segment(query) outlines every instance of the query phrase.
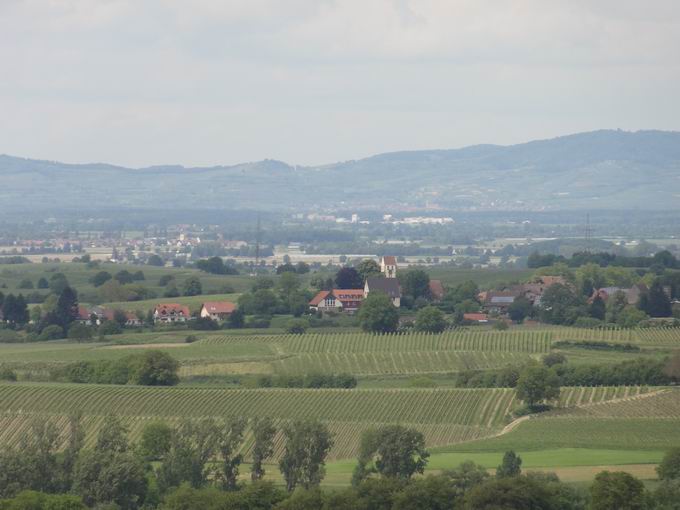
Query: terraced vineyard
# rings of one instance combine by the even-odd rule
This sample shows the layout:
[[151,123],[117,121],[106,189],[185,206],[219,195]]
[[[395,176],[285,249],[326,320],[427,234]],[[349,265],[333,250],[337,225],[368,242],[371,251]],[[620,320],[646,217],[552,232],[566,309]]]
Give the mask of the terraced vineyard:
[[[92,443],[96,429],[107,415],[114,414],[122,418],[135,438],[146,422],[160,419],[173,422],[183,418],[224,417],[238,415],[247,417],[270,416],[279,422],[296,419],[313,418],[327,422],[334,433],[336,442],[330,458],[346,458],[355,456],[362,430],[383,423],[399,423],[411,425],[424,432],[428,446],[447,445],[497,435],[508,422],[508,414],[517,404],[512,390],[504,389],[318,390],[289,390],[285,389],[235,390],[48,384],[0,384],[0,444],[15,446],[34,416],[51,417],[65,431],[67,414],[77,411],[83,412],[88,433],[87,442]],[[650,388],[563,388],[561,402],[571,405],[598,402],[648,393]]]

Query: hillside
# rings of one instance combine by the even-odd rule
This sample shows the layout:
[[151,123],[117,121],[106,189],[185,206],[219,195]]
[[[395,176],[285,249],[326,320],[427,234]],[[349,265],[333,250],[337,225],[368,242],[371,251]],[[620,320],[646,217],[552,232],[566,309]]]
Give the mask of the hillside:
[[158,166],[134,169],[102,164],[77,165],[0,156],[0,213],[36,213],[53,211],[96,210],[123,208],[148,209],[166,209],[176,207],[187,209],[311,210],[341,208],[392,210],[432,207],[447,209],[510,210],[617,209],[680,209],[680,133],[656,131],[631,132],[603,130],[508,146],[482,145],[458,149],[397,152],[317,167],[300,167],[273,160],[206,168],[187,168],[179,166]]

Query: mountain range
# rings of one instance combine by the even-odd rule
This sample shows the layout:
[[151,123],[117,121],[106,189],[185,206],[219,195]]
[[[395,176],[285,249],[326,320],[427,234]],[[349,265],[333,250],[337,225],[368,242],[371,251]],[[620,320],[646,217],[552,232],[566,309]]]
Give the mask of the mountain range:
[[48,212],[126,208],[153,210],[178,208],[187,209],[290,211],[376,210],[385,212],[455,210],[572,210],[611,209],[634,210],[680,209],[680,132],[601,130],[507,146],[479,145],[458,149],[391,152],[362,159],[312,167],[292,166],[279,161],[269,160],[226,166],[206,167],[158,166],[134,169],[104,164],[72,164],[28,159],[0,155],[0,214],[9,212],[32,215]]

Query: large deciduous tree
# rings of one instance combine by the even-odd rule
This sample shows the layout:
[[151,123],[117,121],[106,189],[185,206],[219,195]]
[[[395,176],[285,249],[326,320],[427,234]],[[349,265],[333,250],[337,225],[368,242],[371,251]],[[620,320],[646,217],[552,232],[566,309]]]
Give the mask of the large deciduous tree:
[[376,291],[370,293],[363,302],[359,311],[359,319],[362,329],[369,332],[391,332],[396,331],[399,321],[398,313],[390,298],[386,294]]
[[356,289],[363,288],[364,284],[364,281],[356,269],[352,267],[343,267],[336,273],[335,280],[335,284],[338,289]]
[[544,401],[549,401],[558,398],[560,393],[559,378],[553,369],[542,366],[529,366],[522,371],[517,382],[516,393],[518,398],[522,400],[530,407],[535,405]]
[[283,431],[285,438],[284,453],[279,463],[280,470],[285,480],[287,490],[291,491],[300,486],[308,489],[319,485],[325,475],[325,460],[333,444],[332,436],[327,427],[319,422],[298,422],[284,426]]
[[410,478],[417,473],[422,474],[426,465],[429,454],[425,448],[425,440],[422,432],[399,425],[388,425],[376,430],[369,430],[362,435],[358,463],[353,475],[353,483],[357,484],[375,471],[385,477],[405,480]]

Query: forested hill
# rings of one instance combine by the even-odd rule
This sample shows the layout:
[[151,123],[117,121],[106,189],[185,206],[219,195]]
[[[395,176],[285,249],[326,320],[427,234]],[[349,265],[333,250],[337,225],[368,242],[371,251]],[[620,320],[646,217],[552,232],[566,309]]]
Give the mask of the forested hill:
[[206,168],[187,168],[179,166],[161,166],[133,169],[103,164],[76,165],[0,156],[0,213],[31,213],[49,211],[126,207],[152,209],[182,208],[189,209],[325,210],[335,207],[363,209],[398,210],[402,208],[567,210],[573,209],[680,209],[680,132],[646,131],[632,132],[604,130],[509,146],[481,145],[459,149],[393,152],[358,160],[315,167],[296,167],[274,160]]

